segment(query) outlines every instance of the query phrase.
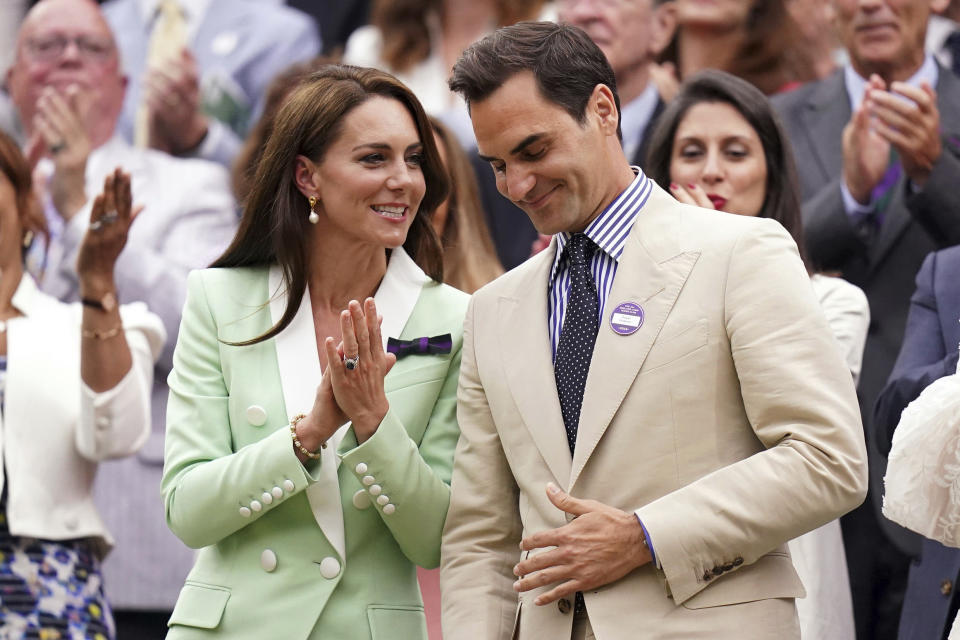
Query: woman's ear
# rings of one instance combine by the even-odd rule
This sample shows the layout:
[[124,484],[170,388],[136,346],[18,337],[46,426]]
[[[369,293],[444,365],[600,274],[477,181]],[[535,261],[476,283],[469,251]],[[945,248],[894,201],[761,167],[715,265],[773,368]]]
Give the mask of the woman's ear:
[[305,156],[301,155],[297,155],[295,160],[294,173],[294,181],[299,191],[307,198],[318,195],[319,187],[317,175],[318,171],[314,162]]

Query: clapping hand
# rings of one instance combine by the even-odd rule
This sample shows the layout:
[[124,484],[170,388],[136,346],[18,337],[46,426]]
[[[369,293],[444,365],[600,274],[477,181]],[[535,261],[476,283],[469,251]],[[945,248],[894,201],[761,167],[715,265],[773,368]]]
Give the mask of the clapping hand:
[[82,291],[99,292],[113,290],[115,264],[126,243],[130,226],[142,207],[134,209],[132,203],[130,176],[118,168],[106,177],[102,193],[96,196],[93,202],[89,225],[79,250],[77,262],[77,269]]
[[935,91],[924,81],[919,88],[902,82],[892,82],[889,91],[871,85],[866,97],[874,120],[873,125],[878,135],[896,149],[905,173],[916,185],[922,187],[925,183],[942,150],[939,113]]
[[195,59],[188,49],[183,49],[178,60],[171,60],[163,67],[153,67],[148,70],[144,82],[145,99],[149,112],[149,146],[176,155],[183,154],[197,147],[207,133],[208,121],[201,109],[200,101],[199,74]]
[[865,205],[869,203],[872,191],[882,179],[889,163],[890,141],[877,130],[874,114],[875,99],[885,90],[885,85],[878,75],[873,75],[870,79],[860,106],[854,111],[842,134],[843,175],[849,192],[856,201]]
[[[309,451],[315,451],[345,423],[351,421],[359,444],[366,441],[376,430],[389,408],[384,389],[384,378],[397,360],[394,354],[384,352],[380,330],[380,321],[373,298],[367,298],[362,306],[354,299],[340,315],[342,341],[337,345],[334,338],[327,337],[324,343],[327,359],[327,365],[316,392],[314,404],[309,414],[296,425],[296,433],[303,447]],[[306,463],[306,457],[298,451],[300,460]]]
[[342,341],[339,346],[334,346],[334,338],[326,338],[325,345],[333,392],[338,406],[352,422],[358,442],[362,443],[375,432],[389,408],[384,389],[384,378],[396,362],[396,355],[384,351],[380,328],[380,321],[373,298],[367,298],[362,305],[356,300],[350,302],[347,309],[340,314]]
[[54,164],[54,173],[49,182],[50,194],[55,208],[65,221],[69,220],[86,204],[85,175],[87,160],[91,151],[91,143],[87,132],[86,123],[92,104],[92,96],[75,85],[69,85],[63,94],[52,86],[45,87],[37,101],[37,109],[33,121],[33,132],[25,153],[33,166],[42,156],[49,156]]

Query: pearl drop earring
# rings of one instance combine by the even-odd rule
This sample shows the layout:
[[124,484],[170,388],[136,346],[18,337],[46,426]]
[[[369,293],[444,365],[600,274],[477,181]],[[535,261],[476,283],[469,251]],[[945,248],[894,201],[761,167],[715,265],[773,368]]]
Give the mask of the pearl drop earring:
[[310,213],[308,219],[311,224],[317,224],[319,220],[319,215],[316,213],[315,208],[317,201],[316,195],[309,197]]

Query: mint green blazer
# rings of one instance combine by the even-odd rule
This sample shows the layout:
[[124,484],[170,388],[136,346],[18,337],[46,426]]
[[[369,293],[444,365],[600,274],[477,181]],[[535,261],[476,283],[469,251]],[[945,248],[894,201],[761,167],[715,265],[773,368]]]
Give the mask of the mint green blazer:
[[223,343],[259,336],[273,325],[286,304],[277,268],[212,269],[192,272],[171,374],[162,490],[168,525],[187,545],[200,550],[169,621],[168,639],[212,638],[249,639],[427,639],[426,624],[414,565],[432,568],[439,564],[440,537],[448,506],[452,459],[459,433],[456,418],[456,395],[467,294],[429,280],[403,251],[395,249],[376,297],[385,335],[405,339],[451,333],[453,347],[448,355],[411,355],[399,360],[384,381],[391,408],[375,434],[360,446],[348,424],[330,441],[322,459],[303,466],[294,453],[288,426],[290,416],[310,410],[320,374],[309,296],[305,294],[295,321],[276,338],[243,348]]

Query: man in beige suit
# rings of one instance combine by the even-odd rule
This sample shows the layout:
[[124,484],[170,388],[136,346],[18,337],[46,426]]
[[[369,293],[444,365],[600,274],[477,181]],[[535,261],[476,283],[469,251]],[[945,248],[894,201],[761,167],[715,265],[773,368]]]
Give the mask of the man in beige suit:
[[525,23],[498,30],[466,51],[455,66],[450,87],[467,98],[481,155],[492,165],[500,192],[523,208],[541,233],[555,234],[548,249],[476,293],[466,317],[458,412],[461,429],[442,550],[443,631],[445,640],[569,639],[799,638],[794,599],[805,594],[790,561],[786,541],[839,516],[863,501],[867,466],[853,382],[823,318],[792,240],[775,221],[727,215],[679,204],[626,161],[619,140],[619,105],[613,75],[602,53],[579,28],[549,23]]

